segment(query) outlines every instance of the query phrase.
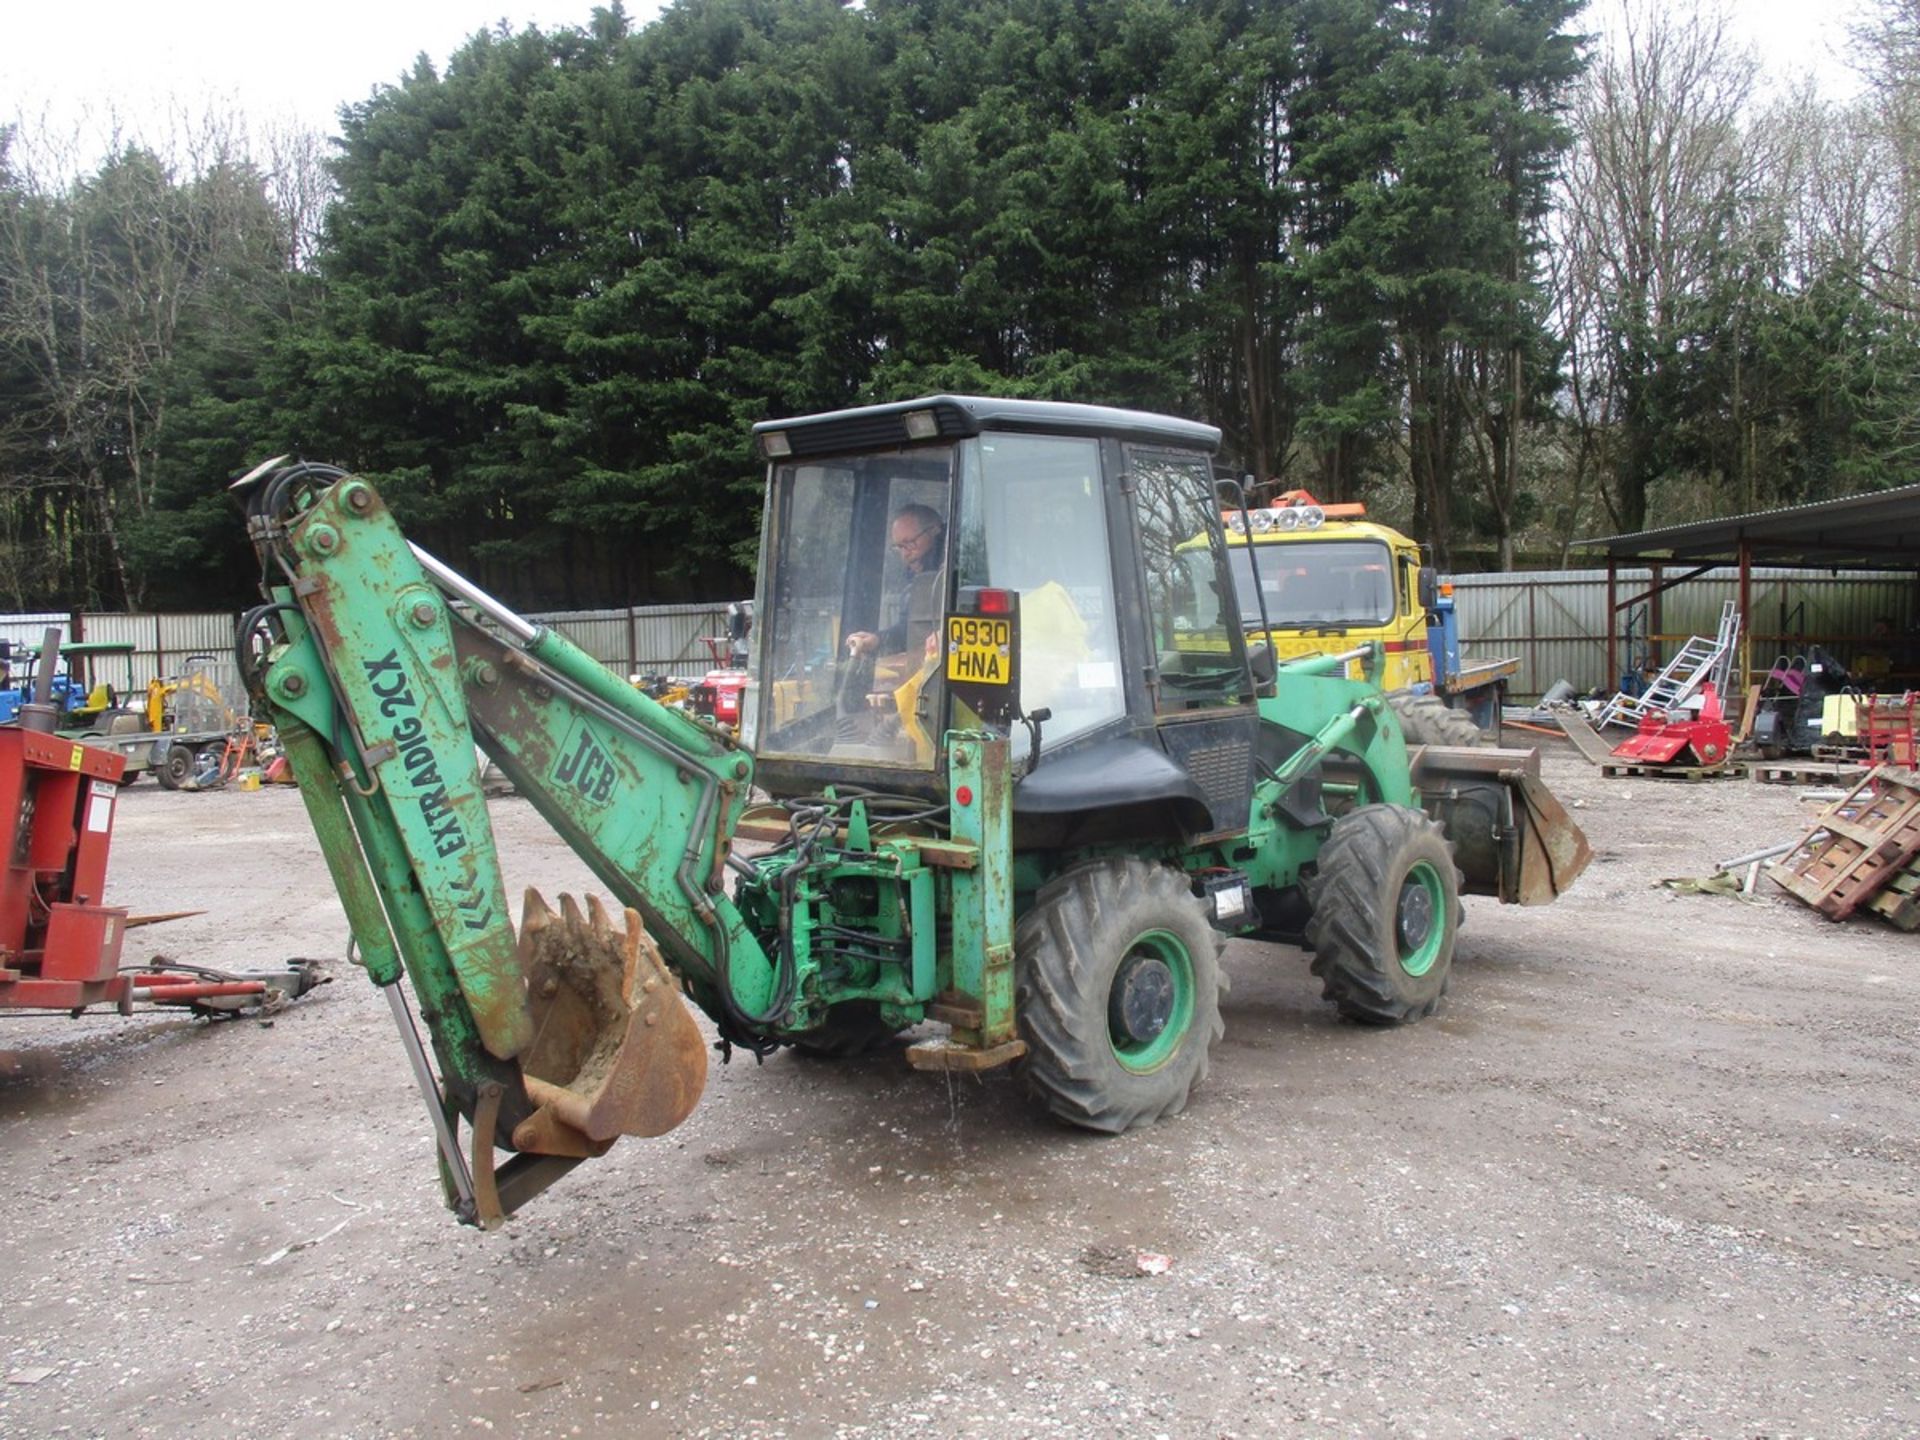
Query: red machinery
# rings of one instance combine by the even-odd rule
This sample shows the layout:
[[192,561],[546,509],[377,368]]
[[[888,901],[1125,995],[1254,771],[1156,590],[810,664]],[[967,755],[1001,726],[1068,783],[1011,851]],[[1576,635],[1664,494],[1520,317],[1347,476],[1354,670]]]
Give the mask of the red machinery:
[[1870,764],[1886,763],[1912,769],[1920,759],[1920,693],[1909,691],[1898,695],[1869,694],[1859,699],[1857,712],[1858,742],[1865,748]]
[[7,843],[7,861],[0,879],[0,1005],[74,1009],[108,1001],[130,1009],[132,982],[117,972],[128,911],[102,904],[106,864],[124,756],[19,726],[0,727],[0,831]]
[[1723,706],[1712,683],[1703,683],[1699,690],[1700,706],[1697,712],[1683,709],[1649,712],[1641,717],[1636,734],[1612,749],[1612,757],[1637,764],[1715,767],[1725,763],[1732,748],[1731,731],[1725,720]]
[[730,729],[738,731],[742,698],[748,681],[748,674],[743,668],[713,668],[690,690],[688,706],[696,714],[705,716]]
[[121,951],[130,920],[126,908],[103,904],[108,854],[126,756],[52,734],[56,711],[46,700],[59,631],[50,631],[34,702],[22,706],[18,723],[0,726],[0,835],[7,856],[0,874],[0,1007],[80,1011],[95,1004],[113,1004],[125,1015],[137,1000],[188,1006],[198,1011],[230,1011],[282,997],[292,998],[326,979],[319,969],[297,961],[283,972],[235,976],[186,966],[121,967]]
[[694,713],[709,718],[731,730],[738,731],[742,698],[749,679],[746,664],[746,641],[752,627],[752,601],[730,603],[727,609],[727,635],[703,637],[715,665],[689,692],[688,708]]

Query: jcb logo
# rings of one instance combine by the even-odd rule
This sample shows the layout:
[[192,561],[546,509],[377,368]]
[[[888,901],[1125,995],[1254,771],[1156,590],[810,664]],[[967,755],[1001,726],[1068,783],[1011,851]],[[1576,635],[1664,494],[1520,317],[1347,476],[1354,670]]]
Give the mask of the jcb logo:
[[611,798],[617,776],[609,755],[596,739],[587,725],[581,722],[563,750],[552,776],[559,784],[571,788],[592,804],[605,805]]

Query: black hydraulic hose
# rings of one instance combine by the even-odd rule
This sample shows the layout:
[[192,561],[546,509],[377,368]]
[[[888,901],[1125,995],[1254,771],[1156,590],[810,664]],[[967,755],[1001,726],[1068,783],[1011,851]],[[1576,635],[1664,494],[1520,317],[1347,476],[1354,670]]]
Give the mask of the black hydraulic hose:
[[236,629],[234,652],[237,670],[250,695],[259,693],[255,682],[264,678],[264,666],[255,662],[260,659],[249,643],[267,616],[277,612],[300,614],[298,607],[289,602],[269,602],[251,608],[243,614]]
[[281,522],[286,518],[288,495],[295,485],[316,480],[324,487],[348,477],[348,472],[336,466],[302,461],[297,461],[275,472],[256,494],[257,506],[250,506],[250,513],[264,516],[275,522]]

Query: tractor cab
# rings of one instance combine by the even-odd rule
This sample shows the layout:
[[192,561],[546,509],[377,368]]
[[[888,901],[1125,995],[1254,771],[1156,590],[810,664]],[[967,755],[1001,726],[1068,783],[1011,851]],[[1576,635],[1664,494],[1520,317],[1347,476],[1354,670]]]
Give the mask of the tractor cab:
[[1075,404],[944,396],[761,424],[754,436],[769,465],[753,658],[742,723],[762,781],[776,795],[811,793],[827,783],[858,783],[897,793],[944,796],[944,736],[949,730],[1002,732],[1024,777],[1015,793],[1016,834],[1046,825],[1039,818],[1160,803],[1159,828],[1190,835],[1245,827],[1252,782],[1253,691],[1211,476],[1216,429],[1167,417]]

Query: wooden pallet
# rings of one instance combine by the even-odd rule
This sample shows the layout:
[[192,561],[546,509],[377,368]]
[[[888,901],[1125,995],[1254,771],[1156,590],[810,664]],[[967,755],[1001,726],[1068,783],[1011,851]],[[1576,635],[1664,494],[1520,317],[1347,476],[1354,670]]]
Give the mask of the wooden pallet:
[[1831,919],[1842,920],[1872,900],[1920,856],[1920,777],[1912,771],[1882,765],[1861,780],[1847,796],[1825,811],[1787,862],[1775,868],[1770,875],[1781,887]]
[[1916,860],[1892,877],[1886,885],[1867,902],[1868,908],[1902,930],[1913,931],[1920,928],[1920,860]]
[[1743,762],[1749,778],[1758,783],[1808,785],[1855,785],[1866,776],[1870,767],[1862,762],[1812,761],[1801,758],[1785,758],[1776,761],[1754,760]]
[[1711,766],[1662,765],[1609,760],[1601,765],[1602,774],[1607,777],[1630,777],[1688,781],[1703,781],[1730,777],[1740,773],[1737,769],[1725,763]]

